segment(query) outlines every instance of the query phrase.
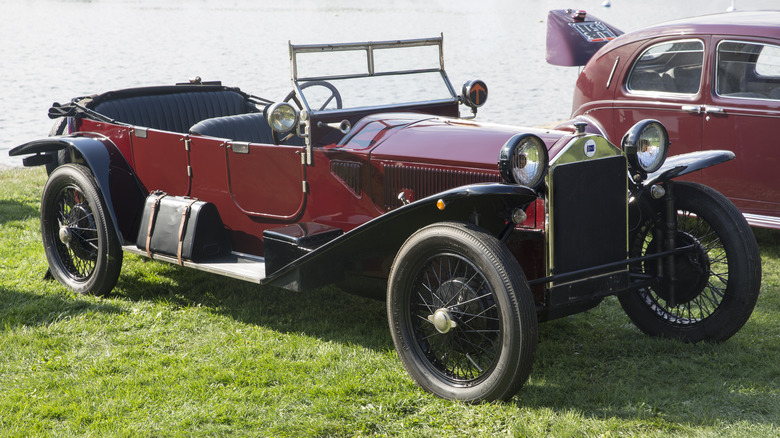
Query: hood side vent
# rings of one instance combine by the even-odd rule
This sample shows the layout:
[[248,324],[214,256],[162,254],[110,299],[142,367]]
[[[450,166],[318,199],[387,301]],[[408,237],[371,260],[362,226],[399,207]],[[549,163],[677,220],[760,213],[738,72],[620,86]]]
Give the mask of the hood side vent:
[[362,193],[361,186],[361,180],[360,176],[362,167],[362,163],[347,161],[331,161],[331,172],[337,177],[349,188],[353,191],[356,196],[360,197]]
[[493,172],[485,171],[434,168],[399,164],[384,164],[385,190],[385,209],[390,210],[401,206],[402,201],[398,199],[398,194],[404,192],[406,199],[413,202],[449,189],[465,185],[487,182],[501,182],[501,177],[498,171]]

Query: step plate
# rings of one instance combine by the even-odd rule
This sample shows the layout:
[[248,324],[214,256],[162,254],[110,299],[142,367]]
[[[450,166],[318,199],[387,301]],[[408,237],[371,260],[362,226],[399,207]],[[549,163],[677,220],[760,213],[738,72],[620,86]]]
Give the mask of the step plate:
[[[258,284],[266,277],[265,270],[265,262],[264,258],[236,252],[232,252],[225,256],[204,262],[198,263],[186,260],[183,261],[183,266],[194,269]],[[160,254],[152,254],[152,259],[166,262],[174,264],[179,264],[176,257]],[[122,249],[126,252],[149,258],[146,252],[132,245],[125,245]]]

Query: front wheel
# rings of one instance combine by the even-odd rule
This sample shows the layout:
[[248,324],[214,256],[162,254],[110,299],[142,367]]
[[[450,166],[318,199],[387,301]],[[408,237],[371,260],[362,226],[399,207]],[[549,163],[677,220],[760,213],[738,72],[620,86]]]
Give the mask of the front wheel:
[[394,344],[404,366],[416,383],[424,389],[442,398],[472,402],[510,399],[527,380],[533,363],[538,338],[536,310],[531,293],[522,270],[508,249],[493,236],[473,226],[459,223],[442,223],[426,227],[413,234],[400,249],[391,268],[387,301],[388,316]]
[[121,268],[123,255],[120,242],[99,192],[96,183],[89,170],[80,165],[66,164],[59,167],[52,172],[43,190],[41,209],[41,224],[42,238],[51,274],[61,283],[73,290],[83,294],[106,295],[112,290],[117,281]]
[[[677,220],[676,247],[693,246],[693,251],[675,256],[674,265],[676,280],[673,284],[662,277],[655,285],[623,294],[618,298],[628,317],[644,332],[651,335],[680,339],[690,342],[706,341],[717,342],[724,341],[736,333],[748,320],[756,303],[760,289],[761,265],[757,243],[751,229],[737,208],[720,193],[704,185],[687,182],[676,182],[673,187]],[[660,252],[664,238],[663,200],[652,202],[641,198],[632,218],[634,226],[630,239],[630,256],[637,257]],[[632,267],[633,272],[657,276],[664,271],[664,260],[641,263]]]

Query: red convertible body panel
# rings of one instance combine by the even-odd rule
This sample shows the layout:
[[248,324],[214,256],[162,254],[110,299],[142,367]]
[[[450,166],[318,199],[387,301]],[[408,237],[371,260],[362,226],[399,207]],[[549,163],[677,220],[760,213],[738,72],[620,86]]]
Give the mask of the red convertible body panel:
[[[46,165],[49,176],[41,197],[41,236],[52,277],[76,292],[105,295],[117,284],[125,252],[250,282],[305,292],[331,283],[348,292],[387,300],[388,322],[396,349],[408,372],[421,387],[443,398],[472,402],[510,399],[528,378],[534,358],[538,322],[589,310],[607,296],[617,295],[632,320],[646,333],[691,341],[727,339],[745,324],[756,302],[760,284],[760,258],[747,222],[725,197],[706,187],[671,180],[734,159],[730,151],[710,151],[667,158],[669,143],[666,128],[655,119],[641,120],[626,130],[621,150],[601,134],[606,130],[616,138],[614,121],[588,125],[579,120],[557,131],[474,122],[477,110],[486,101],[488,86],[480,80],[467,81],[458,96],[443,69],[442,37],[416,40],[290,46],[293,92],[276,103],[217,83],[194,83],[113,91],[52,105],[48,115],[57,121],[53,136],[14,147],[10,155],[26,155],[25,166]],[[599,39],[600,25],[587,22],[574,30],[584,37]],[[421,52],[429,62],[415,69],[407,66]],[[471,117],[460,117],[461,102],[471,109]]]

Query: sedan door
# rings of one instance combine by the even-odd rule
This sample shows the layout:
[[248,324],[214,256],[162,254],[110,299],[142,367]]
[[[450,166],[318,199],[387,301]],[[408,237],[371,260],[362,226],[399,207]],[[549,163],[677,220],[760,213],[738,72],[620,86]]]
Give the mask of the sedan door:
[[774,227],[780,227],[780,177],[777,172],[780,167],[780,143],[776,134],[780,121],[780,45],[768,42],[721,39],[717,44],[716,49],[713,93],[709,96],[705,106],[707,112],[704,116],[703,145],[709,149],[726,149],[734,151],[737,157],[732,163],[704,170],[704,183],[715,188],[730,198],[748,218],[751,223],[757,224],[761,221],[774,221]]
[[[706,87],[703,74],[705,38],[689,38],[659,42],[649,42],[639,49],[636,56],[616,93],[614,109],[614,128],[611,134],[613,142],[619,142],[621,136],[640,120],[651,118],[658,120],[665,125],[669,132],[671,143],[670,154],[677,154],[701,150],[702,140],[702,120],[701,113]],[[699,180],[700,176],[694,175],[687,179]]]

